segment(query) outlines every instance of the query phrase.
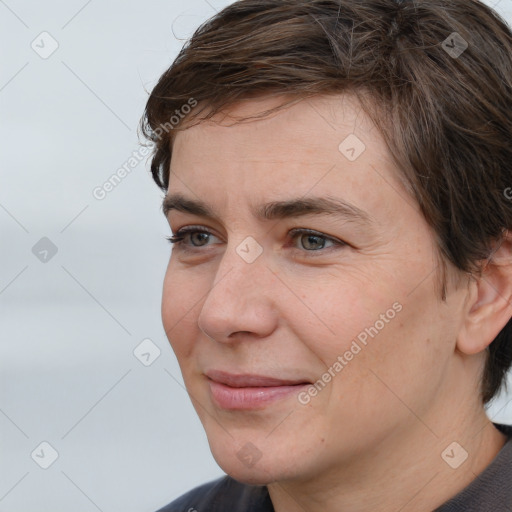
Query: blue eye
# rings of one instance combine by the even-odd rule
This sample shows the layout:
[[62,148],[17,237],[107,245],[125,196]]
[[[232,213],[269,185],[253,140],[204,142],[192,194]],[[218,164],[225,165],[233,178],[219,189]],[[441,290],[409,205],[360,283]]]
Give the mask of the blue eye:
[[[289,237],[293,240],[300,240],[300,248],[293,244],[290,246],[297,250],[302,250],[302,252],[321,252],[325,249],[331,249],[337,247],[348,246],[346,243],[313,230],[299,228],[289,231]],[[180,230],[173,236],[166,238],[170,243],[174,245],[189,251],[199,250],[200,247],[205,247],[213,244],[208,244],[211,238],[218,238],[210,232],[204,228],[190,226]]]
[[318,251],[326,248],[326,243],[330,243],[335,245],[337,243],[334,239],[313,231],[301,229],[297,229],[290,232],[292,239],[297,239],[300,243],[299,249],[301,248],[309,252],[314,251]]

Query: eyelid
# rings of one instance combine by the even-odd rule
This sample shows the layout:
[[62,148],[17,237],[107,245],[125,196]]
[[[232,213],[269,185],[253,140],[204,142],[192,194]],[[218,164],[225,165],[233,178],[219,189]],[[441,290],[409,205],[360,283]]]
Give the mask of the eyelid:
[[204,233],[212,236],[216,238],[219,238],[207,228],[200,226],[187,226],[180,229],[172,236],[167,238],[167,240],[175,245],[175,246],[182,245],[187,248],[192,248],[189,250],[199,249],[204,246],[195,246],[188,244],[183,244],[181,243],[186,236],[196,233]]
[[214,235],[213,234],[209,229],[202,226],[196,226],[192,225],[190,226],[186,226],[177,230],[175,236],[181,236],[192,232],[200,232]]
[[[314,251],[310,251],[303,249],[299,249],[290,244],[286,246],[312,257],[324,255],[332,250],[335,250],[344,247],[353,247],[349,244],[341,240],[316,230],[305,228],[294,228],[287,233],[287,237],[293,240],[300,235],[313,235],[333,243],[333,246]],[[219,238],[207,228],[200,226],[186,226],[186,227],[179,229],[174,236],[167,238],[169,241],[177,246],[182,246],[183,250],[188,251],[198,251],[202,248],[206,249],[210,245],[202,246],[196,246],[189,244],[182,243],[185,237],[190,234],[199,233],[203,233]]]
[[[306,228],[293,228],[288,233],[289,238],[293,238],[297,235],[301,235],[308,234],[319,237],[319,238],[323,238],[332,242],[338,245],[349,245],[343,241],[331,236],[318,231]],[[314,251],[309,251],[312,252]]]

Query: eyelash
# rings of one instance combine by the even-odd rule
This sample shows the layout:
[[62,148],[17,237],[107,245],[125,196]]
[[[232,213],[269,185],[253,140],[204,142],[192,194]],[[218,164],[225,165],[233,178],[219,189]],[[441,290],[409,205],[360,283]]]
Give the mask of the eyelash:
[[[318,250],[296,249],[309,254],[308,256],[314,257],[313,253],[324,253],[330,249],[334,249],[349,246],[349,244],[316,231],[303,228],[297,228],[290,231],[289,234],[293,240],[294,239],[302,235],[311,235],[316,237],[334,243],[332,247],[317,249]],[[186,236],[198,233],[203,233],[214,236],[211,232],[205,229],[192,226],[183,228],[176,233],[176,235],[165,238],[175,247],[183,247],[185,251],[195,251],[207,246],[192,246],[188,247],[184,242]]]

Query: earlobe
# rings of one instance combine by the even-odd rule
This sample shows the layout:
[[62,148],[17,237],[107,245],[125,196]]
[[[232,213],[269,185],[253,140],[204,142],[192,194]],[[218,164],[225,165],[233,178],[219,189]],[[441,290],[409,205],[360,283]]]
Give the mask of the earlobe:
[[466,311],[464,321],[457,340],[457,348],[462,352],[468,355],[476,354],[486,349],[512,317],[512,234],[507,231],[504,236],[502,243],[498,245],[483,269],[481,276],[474,276],[469,285],[466,303]]

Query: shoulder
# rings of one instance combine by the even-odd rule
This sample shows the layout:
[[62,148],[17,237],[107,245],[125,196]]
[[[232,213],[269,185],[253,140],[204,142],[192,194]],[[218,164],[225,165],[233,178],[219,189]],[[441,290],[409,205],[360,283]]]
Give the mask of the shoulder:
[[262,486],[253,486],[240,483],[228,476],[224,476],[214,481],[204,484],[193,489],[175,500],[168,505],[158,510],[157,512],[200,512],[206,510],[209,512],[224,512],[231,509],[238,510],[243,510],[249,512],[273,512],[273,508],[266,487]]

